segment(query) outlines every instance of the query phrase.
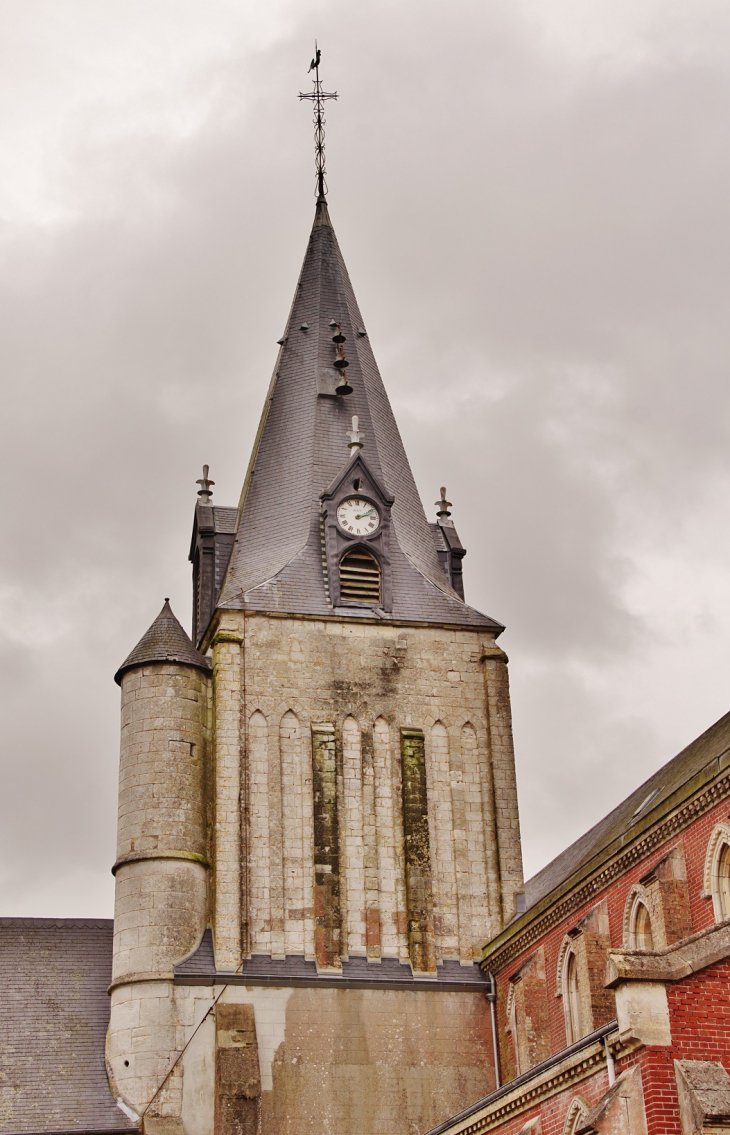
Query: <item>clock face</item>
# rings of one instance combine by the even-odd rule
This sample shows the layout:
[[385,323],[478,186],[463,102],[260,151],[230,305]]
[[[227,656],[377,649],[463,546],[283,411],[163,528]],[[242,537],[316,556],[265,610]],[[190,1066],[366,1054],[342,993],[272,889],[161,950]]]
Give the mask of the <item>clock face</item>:
[[379,512],[375,505],[368,501],[358,497],[351,497],[343,501],[337,508],[337,520],[342,529],[349,534],[356,536],[368,536],[375,532],[380,524],[380,517]]

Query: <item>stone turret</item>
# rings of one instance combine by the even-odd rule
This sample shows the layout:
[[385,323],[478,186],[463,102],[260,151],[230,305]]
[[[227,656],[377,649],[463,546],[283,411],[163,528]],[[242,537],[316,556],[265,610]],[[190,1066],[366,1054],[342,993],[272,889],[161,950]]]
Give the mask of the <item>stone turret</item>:
[[[196,650],[166,600],[160,614],[114,676],[121,687],[121,745],[117,853],[113,871],[116,879],[112,1004],[108,1052],[112,1083],[128,1104],[141,1113],[169,1068],[168,1054],[176,1048],[175,1027],[170,1015],[173,967],[198,945],[208,921],[208,858],[206,842],[206,743],[210,674],[209,661]],[[175,1096],[174,1076],[165,1094]]]

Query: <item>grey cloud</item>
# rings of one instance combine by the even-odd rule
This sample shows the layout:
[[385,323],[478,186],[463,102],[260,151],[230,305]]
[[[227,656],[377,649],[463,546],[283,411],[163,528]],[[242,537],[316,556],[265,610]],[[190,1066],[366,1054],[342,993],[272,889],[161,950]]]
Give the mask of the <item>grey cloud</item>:
[[[627,598],[647,551],[666,548],[692,562],[691,524],[728,473],[727,319],[728,75],[722,7],[698,2],[689,21],[674,4],[665,23],[633,25],[637,5],[605,5],[627,57],[557,48],[526,4],[408,4],[311,4],[283,16],[276,40],[249,47],[238,38],[189,67],[190,129],[173,131],[153,118],[105,135],[105,102],[83,104],[54,176],[68,208],[60,221],[6,227],[0,277],[7,524],[0,583],[10,597],[0,619],[7,638],[0,695],[4,727],[3,855],[14,867],[1,886],[5,913],[108,913],[115,816],[118,696],[110,676],[169,595],[184,622],[189,610],[187,547],[198,467],[210,462],[218,501],[235,502],[311,222],[313,185],[309,110],[296,104],[314,31],[325,28],[325,78],[342,96],[327,112],[331,212],[428,511],[445,481],[469,555],[465,564],[469,599],[508,625],[525,840],[531,869],[593,821],[700,728],[693,707],[711,708],[702,672],[679,672],[687,640]],[[627,691],[628,674],[651,650],[656,668],[655,699]],[[662,716],[666,683],[687,707],[669,741]],[[725,624],[718,618],[691,631],[696,654]],[[555,20],[565,34],[566,8],[554,3]],[[717,543],[718,572],[730,550]]]

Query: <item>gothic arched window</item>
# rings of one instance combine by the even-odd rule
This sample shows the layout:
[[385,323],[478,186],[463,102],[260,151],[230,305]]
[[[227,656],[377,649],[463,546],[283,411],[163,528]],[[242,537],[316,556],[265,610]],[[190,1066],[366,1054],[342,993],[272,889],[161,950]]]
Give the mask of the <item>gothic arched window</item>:
[[724,822],[717,826],[710,837],[705,864],[703,896],[712,897],[716,923],[730,919],[730,825]]
[[573,1135],[583,1125],[590,1112],[590,1107],[582,1097],[576,1096],[572,1101],[568,1110],[565,1121],[563,1131],[563,1135]]
[[356,548],[345,553],[340,561],[339,569],[340,583],[340,598],[344,601],[375,605],[381,604],[381,572],[380,565],[375,556],[363,548]]
[[[623,921],[623,947],[633,950],[654,951],[657,947],[657,936],[654,931],[651,912],[653,905],[646,887],[641,884],[635,884],[630,890],[627,896],[624,908]],[[655,918],[658,913],[654,910]]]
[[730,918],[730,844],[724,842],[717,861],[716,882],[720,908],[723,921]]
[[654,948],[651,920],[647,906],[641,901],[637,901],[632,912],[632,935],[633,945],[635,949],[650,951]]
[[566,956],[564,965],[565,981],[564,999],[565,1003],[566,1028],[568,1033],[568,1044],[583,1037],[581,1005],[580,977],[578,959],[571,949]]

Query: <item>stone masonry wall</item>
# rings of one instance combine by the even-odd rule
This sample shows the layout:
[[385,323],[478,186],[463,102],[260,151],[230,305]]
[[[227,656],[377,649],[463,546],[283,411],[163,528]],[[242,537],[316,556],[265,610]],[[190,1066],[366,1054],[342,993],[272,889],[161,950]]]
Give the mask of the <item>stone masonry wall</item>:
[[[192,1040],[182,1059],[182,1117],[185,1135],[212,1135],[217,1110],[216,1135],[225,1135],[232,1129],[219,1122],[228,1110],[237,1133],[254,1130],[263,1135],[416,1135],[494,1088],[488,1003],[482,993],[419,991],[272,988],[233,986],[221,987],[174,987],[170,1007],[174,1006],[180,1035]],[[220,1050],[221,1031],[239,1029],[239,1037],[230,1037],[237,1054]],[[253,1019],[236,1020],[237,1008],[253,1006]],[[201,1027],[197,1028],[215,997],[222,992],[221,1000]],[[251,1061],[254,1046],[258,1060],[258,1079]],[[226,1069],[234,1060],[240,1063],[238,1069]],[[228,1084],[220,1084],[229,1070]]]
[[[433,895],[432,957],[471,961],[514,911],[514,894],[523,884],[505,657],[486,632],[300,619],[224,612],[214,641],[215,767],[215,942],[218,967],[234,968],[245,954],[302,954],[329,968],[348,955],[410,957],[400,731],[422,733]],[[322,747],[326,733],[334,748]]]
[[113,981],[136,974],[165,974],[196,945],[207,921],[207,868],[205,782],[208,679],[199,669],[173,664],[156,664],[137,668],[124,675],[122,682],[122,719],[115,908]]
[[[174,966],[197,946],[209,918],[208,893],[209,875],[206,823],[207,726],[209,678],[196,668],[170,663],[141,666],[124,674],[122,681],[122,722],[111,1013],[107,1053],[112,1088],[136,1109],[145,1105],[162,1080],[182,1036],[174,1009],[171,980]],[[154,1108],[179,1114],[182,1069],[169,1079]]]

